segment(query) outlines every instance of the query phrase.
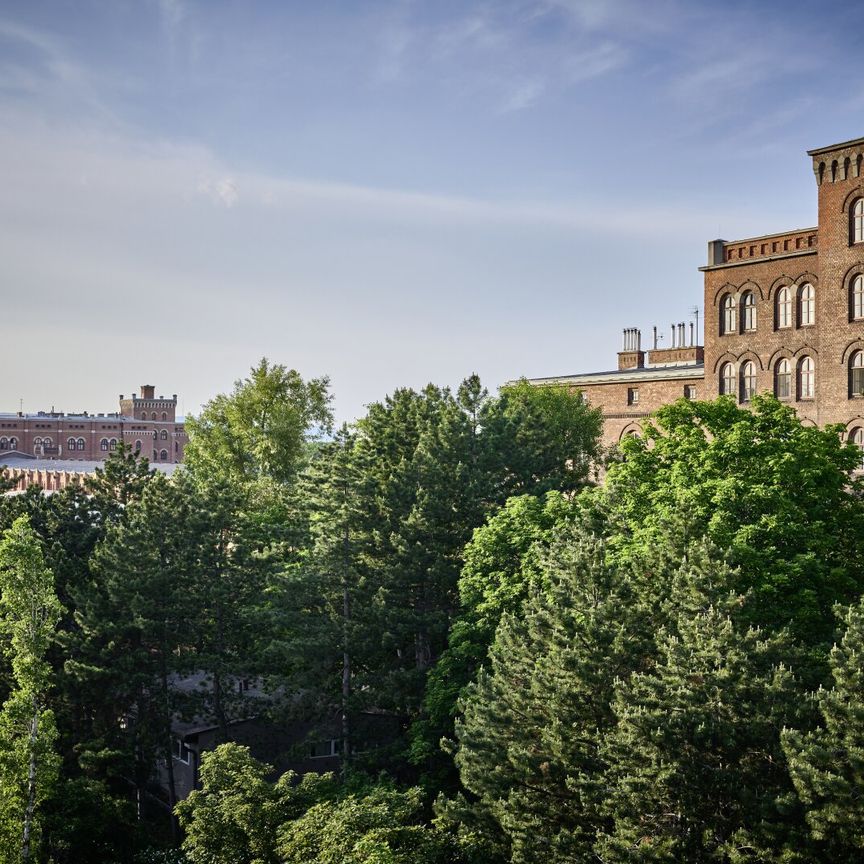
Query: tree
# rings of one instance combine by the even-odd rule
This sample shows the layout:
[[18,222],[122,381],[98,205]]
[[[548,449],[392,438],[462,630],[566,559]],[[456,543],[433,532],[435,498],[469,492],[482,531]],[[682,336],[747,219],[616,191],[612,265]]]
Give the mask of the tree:
[[816,696],[823,721],[822,727],[805,733],[791,729],[783,730],[783,749],[789,761],[789,770],[797,792],[806,809],[806,816],[812,837],[818,844],[820,860],[840,863],[860,859],[864,853],[864,695],[864,669],[861,664],[864,653],[864,600],[841,612],[845,632],[841,642],[830,651],[830,663],[834,686],[829,690],[820,689]]
[[[640,596],[631,577],[605,564],[606,544],[576,527],[569,527],[553,543],[544,569],[548,587],[534,591],[518,614],[504,614],[485,665],[460,702],[463,716],[456,721],[456,743],[451,745],[462,783],[471,798],[460,796],[438,807],[445,819],[459,825],[462,832],[482,833],[495,844],[501,860],[515,862],[590,860],[595,836],[606,823],[602,808],[606,762],[601,749],[603,737],[614,723],[611,704],[615,679],[637,667],[649,653],[657,611],[650,595]],[[654,573],[658,591],[663,573]]]
[[536,386],[524,380],[500,388],[498,399],[486,402],[480,416],[491,452],[504,468],[501,484],[505,492],[500,502],[513,495],[529,494],[540,495],[548,491],[568,493],[585,488],[600,452],[599,443],[603,420],[601,411],[589,405],[580,392],[559,386]]
[[53,750],[56,734],[53,713],[47,706],[46,698],[50,685],[50,666],[44,657],[63,611],[54,591],[53,575],[46,566],[38,540],[25,517],[18,517],[0,541],[0,629],[4,651],[11,661],[14,686],[0,713],[0,835],[6,860],[28,862],[38,848],[41,805],[50,794],[57,772],[59,760]]
[[219,395],[205,405],[199,417],[186,419],[189,439],[183,459],[190,471],[202,478],[221,477],[243,484],[256,480],[269,480],[280,484],[292,481],[303,460],[305,443],[317,430],[328,430],[332,421],[328,380],[325,376],[305,382],[297,372],[276,364],[271,365],[265,357],[250,372],[249,378],[236,381],[231,395]]
[[724,566],[697,564],[676,577],[667,603],[669,622],[657,632],[658,662],[615,682],[613,706],[616,721],[600,748],[606,763],[607,800],[603,808],[614,824],[599,836],[594,852],[604,862],[658,861],[715,862],[811,860],[802,844],[802,808],[788,804],[793,797],[780,743],[780,731],[785,723],[800,718],[800,689],[787,664],[796,655],[785,634],[768,634],[739,624],[744,598],[723,592],[730,579]]
[[[458,582],[460,610],[451,627],[447,647],[429,675],[424,702],[425,715],[413,726],[412,757],[416,760],[430,760],[440,752],[438,745],[441,738],[453,736],[453,722],[459,697],[485,661],[498,624],[505,613],[518,614],[524,599],[547,584],[542,569],[543,559],[557,528],[577,514],[576,505],[559,492],[549,492],[542,496],[525,495],[512,498],[482,526],[475,530],[463,553],[464,563]],[[445,782],[439,776],[435,782]]]
[[246,747],[232,743],[225,743],[203,756],[200,769],[201,788],[192,792],[187,799],[177,805],[176,812],[185,833],[183,848],[192,864],[276,864],[280,859],[276,852],[278,830],[285,820],[299,816],[316,801],[334,791],[333,776],[306,775],[298,784],[296,775],[290,772],[274,785],[267,777],[272,771],[272,767],[253,758]]
[[423,800],[421,790],[414,788],[402,792],[383,783],[360,794],[349,794],[315,804],[298,818],[286,822],[279,831],[279,855],[283,864],[459,864],[461,857],[453,836],[423,823]]
[[864,589],[864,511],[859,500],[860,482],[853,474],[860,461],[860,452],[840,439],[837,428],[820,429],[803,425],[793,409],[768,396],[756,396],[750,410],[738,408],[728,397],[711,402],[680,401],[661,409],[646,426],[643,438],[631,437],[622,443],[623,461],[610,467],[605,486],[597,490],[594,502],[621,525],[610,545],[616,557],[626,561],[635,551],[658,544],[669,519],[684,513],[691,536],[707,536],[717,549],[728,550],[729,563],[740,573],[739,593],[753,592],[748,607],[753,623],[776,630],[791,625],[792,635],[811,645],[823,645],[831,638],[833,604],[853,600]]
[[189,670],[189,623],[196,611],[185,587],[194,582],[198,551],[194,536],[199,515],[184,485],[175,483],[160,475],[148,482],[139,501],[130,504],[122,521],[112,524],[92,560],[93,577],[76,598],[79,635],[72,655],[66,663],[66,671],[77,687],[81,709],[91,721],[87,737],[78,744],[80,762],[90,773],[124,777],[132,783],[139,800],[159,758],[165,761],[171,805],[174,799],[171,721],[181,698],[171,683],[175,675]]

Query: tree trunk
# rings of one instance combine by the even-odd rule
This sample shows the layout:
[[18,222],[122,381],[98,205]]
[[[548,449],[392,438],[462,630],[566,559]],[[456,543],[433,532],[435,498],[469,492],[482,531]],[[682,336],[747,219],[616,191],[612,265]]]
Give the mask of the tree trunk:
[[36,745],[38,736],[39,710],[38,702],[34,696],[33,701],[33,716],[31,722],[29,745],[28,792],[27,804],[25,809],[21,853],[21,859],[24,864],[30,861],[31,847],[31,832],[36,800],[36,781],[37,775],[36,752]]
[[343,607],[343,656],[341,706],[341,736],[342,740],[341,771],[344,780],[350,756],[350,734],[349,703],[351,692],[351,667],[349,638],[350,606],[350,601],[348,580],[349,544],[349,530],[346,523],[343,536],[343,566],[342,571]]

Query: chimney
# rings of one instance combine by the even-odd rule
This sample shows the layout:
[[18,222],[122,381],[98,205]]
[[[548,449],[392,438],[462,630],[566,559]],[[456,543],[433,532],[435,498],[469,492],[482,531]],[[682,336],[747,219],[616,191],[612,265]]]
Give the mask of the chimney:
[[715,266],[725,263],[725,245],[726,241],[721,239],[708,242],[708,266]]
[[622,349],[618,354],[618,366],[619,370],[625,369],[644,368],[644,353],[641,349],[641,331],[636,328],[624,328],[623,333]]

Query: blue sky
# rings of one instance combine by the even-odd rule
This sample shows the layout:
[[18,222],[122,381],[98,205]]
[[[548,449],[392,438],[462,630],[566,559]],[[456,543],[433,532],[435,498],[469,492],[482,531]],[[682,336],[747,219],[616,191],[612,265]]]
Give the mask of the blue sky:
[[263,355],[310,376],[330,375],[339,419],[349,419],[399,385],[454,384],[476,370],[491,389],[511,378],[613,368],[622,328],[682,321],[702,295],[700,267],[710,238],[733,239],[816,224],[815,187],[805,150],[864,135],[864,80],[860,74],[860,7],[853,3],[729,3],[563,0],[383,2],[224,2],[220,0],[6,0],[0,7],[0,309],[4,320],[0,408],[113,410],[117,394],[153,382],[161,393],[179,393],[186,413],[229,386]]

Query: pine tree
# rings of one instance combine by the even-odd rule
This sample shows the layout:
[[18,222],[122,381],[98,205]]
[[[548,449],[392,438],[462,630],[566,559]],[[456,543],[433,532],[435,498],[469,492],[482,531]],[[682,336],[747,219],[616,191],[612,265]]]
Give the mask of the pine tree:
[[841,613],[845,631],[840,645],[835,645],[829,656],[834,685],[829,691],[821,689],[816,695],[824,723],[823,727],[805,734],[791,729],[783,730],[783,747],[789,762],[789,770],[797,792],[807,811],[806,818],[823,860],[838,863],[859,860],[864,856],[864,600]]
[[799,713],[800,689],[786,664],[794,654],[786,635],[768,635],[740,624],[743,598],[723,592],[731,579],[725,567],[697,556],[678,574],[666,605],[669,621],[656,635],[659,655],[655,666],[616,681],[613,703],[616,722],[602,747],[611,792],[603,808],[614,826],[601,836],[595,849],[600,861],[727,862],[792,860],[800,845],[801,811],[788,806],[790,788],[780,744],[780,729]]
[[0,540],[0,635],[3,639],[4,653],[11,659],[13,688],[0,713],[0,852],[6,861],[29,861],[36,856],[39,845],[40,807],[50,794],[57,775],[59,759],[53,750],[56,734],[53,712],[47,706],[51,669],[45,658],[52,637],[63,611],[54,591],[53,574],[46,568],[39,542],[25,517],[19,517]]
[[174,802],[171,720],[180,707],[178,694],[171,685],[174,674],[190,671],[189,622],[194,612],[186,587],[194,582],[197,550],[190,540],[196,516],[182,486],[157,475],[146,485],[140,500],[128,506],[123,520],[112,525],[93,558],[93,579],[78,595],[76,617],[80,632],[75,649],[65,667],[78,688],[83,709],[91,719],[89,738],[80,743],[80,760],[88,770],[123,777],[133,784],[139,799],[159,760],[165,762],[172,807]]
[[652,602],[635,596],[631,578],[605,565],[605,543],[572,527],[554,543],[545,569],[549,587],[534,592],[519,613],[503,617],[490,652],[488,668],[482,669],[461,703],[463,715],[456,723],[455,759],[463,785],[476,804],[459,797],[440,808],[446,819],[461,825],[461,831],[496,836],[499,856],[515,863],[590,860],[596,833],[607,823],[601,809],[607,764],[600,746],[613,721],[611,702],[615,679],[642,663],[652,639]]

